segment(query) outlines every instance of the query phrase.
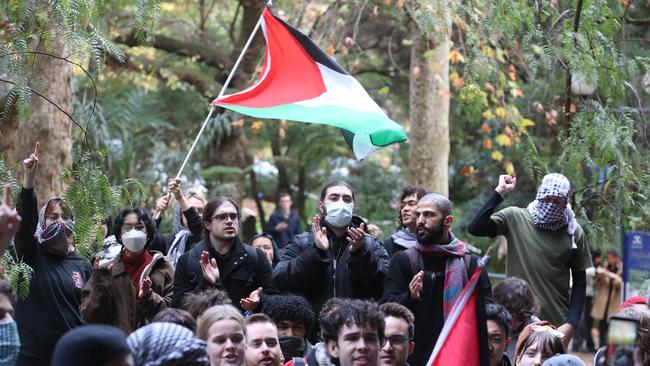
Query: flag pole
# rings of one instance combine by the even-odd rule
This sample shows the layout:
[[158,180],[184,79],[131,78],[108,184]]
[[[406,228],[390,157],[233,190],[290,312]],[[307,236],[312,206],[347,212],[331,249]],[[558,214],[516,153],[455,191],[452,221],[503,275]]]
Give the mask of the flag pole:
[[[219,99],[223,96],[243,58],[253,39],[260,27],[263,19],[263,13],[262,13],[237,59],[218,95],[215,100]],[[181,175],[195,148],[207,125],[215,109],[214,105],[211,104],[211,108],[199,131],[190,148],[175,178],[178,179]],[[160,216],[161,212],[157,212],[154,216],[154,220],[157,220]],[[268,0],[267,6],[272,6],[272,0]],[[171,193],[167,193],[167,197],[171,197]]]

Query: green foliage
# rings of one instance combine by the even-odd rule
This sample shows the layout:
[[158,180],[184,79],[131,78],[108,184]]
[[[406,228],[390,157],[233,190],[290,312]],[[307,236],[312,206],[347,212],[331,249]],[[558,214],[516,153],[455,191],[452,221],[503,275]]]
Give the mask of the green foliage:
[[647,203],[650,192],[648,177],[650,170],[644,158],[639,152],[634,140],[635,130],[635,122],[628,113],[622,112],[616,113],[591,100],[585,106],[585,110],[572,121],[571,127],[561,137],[563,152],[560,159],[563,170],[575,182],[576,190],[577,211],[585,210],[580,215],[585,224],[585,231],[594,245],[606,248],[609,243],[618,243],[621,237],[620,225],[626,230],[635,230],[647,228],[650,218],[650,208]]
[[13,246],[9,249],[0,260],[0,278],[4,278],[8,280],[14,289],[16,289],[18,295],[21,299],[25,299],[29,295],[31,278],[33,274],[33,269],[24,262],[15,260],[15,255],[10,254],[13,250]]
[[95,154],[83,153],[73,165],[64,172],[62,179],[67,185],[64,197],[72,206],[75,211],[75,226],[73,234],[73,241],[80,255],[84,257],[95,252],[92,244],[103,240],[101,229],[102,221],[127,205],[134,206],[132,189],[136,189],[137,194],[143,201],[146,196],[144,187],[137,180],[127,179],[122,185],[113,185],[95,162],[104,158],[102,153]]
[[[29,285],[33,271],[31,267],[22,261],[15,260],[17,257],[14,252],[14,248],[12,245],[0,260],[0,278],[4,278],[10,281],[13,287],[17,290],[19,297],[24,298],[29,294]],[[12,176],[11,172],[5,164],[2,156],[0,156],[0,188],[2,189],[9,184],[12,188],[13,203],[19,193],[20,187],[20,182]]]
[[[16,109],[19,120],[29,120],[31,106],[32,88],[39,89],[40,81],[35,68],[36,57],[63,57],[66,61],[84,63],[86,58],[90,56],[99,73],[107,55],[121,63],[125,60],[124,52],[117,47],[107,38],[101,24],[105,20],[101,18],[114,2],[101,0],[91,2],[78,0],[70,1],[39,1],[11,0],[0,3],[0,14],[3,20],[3,27],[0,31],[0,67],[9,79],[0,81],[12,84],[11,93],[0,114],[0,124]],[[159,4],[154,0],[137,0],[136,4],[137,12],[136,25],[152,34],[158,22]],[[61,51],[64,47],[72,52],[68,55]]]
[[477,84],[469,84],[462,89],[459,94],[459,107],[470,121],[477,121],[481,120],[482,112],[488,104],[487,101],[487,95]]

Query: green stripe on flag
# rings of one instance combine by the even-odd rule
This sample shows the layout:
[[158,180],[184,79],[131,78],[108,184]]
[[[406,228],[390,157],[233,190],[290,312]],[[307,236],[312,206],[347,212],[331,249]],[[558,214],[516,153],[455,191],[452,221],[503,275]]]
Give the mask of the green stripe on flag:
[[380,147],[407,140],[407,136],[403,127],[388,118],[382,113],[363,111],[337,106],[306,106],[293,103],[267,108],[256,108],[218,104],[221,106],[236,112],[258,118],[273,119],[282,119],[329,125],[347,130],[355,134],[365,134],[370,135],[370,139],[373,145]]

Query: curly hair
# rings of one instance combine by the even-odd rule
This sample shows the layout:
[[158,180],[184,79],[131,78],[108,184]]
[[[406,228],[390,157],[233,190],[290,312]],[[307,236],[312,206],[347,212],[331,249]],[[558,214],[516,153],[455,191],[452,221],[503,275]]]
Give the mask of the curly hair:
[[506,279],[493,287],[493,294],[495,302],[505,307],[511,315],[513,320],[520,321],[524,321],[540,311],[540,302],[526,281],[517,277],[506,278]]
[[424,196],[428,193],[424,188],[416,186],[407,186],[402,189],[399,200],[400,209],[399,207],[396,223],[398,228],[401,228],[403,225],[401,213],[403,207],[401,206],[404,199],[414,194],[418,200]]
[[182,301],[182,308],[189,312],[192,317],[196,319],[201,315],[209,308],[216,305],[228,305],[233,303],[226,292],[215,288],[209,288],[197,293],[190,293],[186,294]]
[[373,302],[351,299],[343,299],[339,306],[336,307],[329,312],[324,314],[321,313],[320,322],[323,340],[326,342],[331,340],[336,342],[338,341],[339,331],[343,325],[349,325],[353,324],[362,325],[369,325],[376,330],[380,340],[383,340],[384,324],[384,315],[377,304]]
[[291,321],[303,324],[308,333],[315,320],[315,315],[311,306],[304,297],[295,295],[270,295],[265,298],[262,307],[261,312],[267,315],[277,324],[284,321]]

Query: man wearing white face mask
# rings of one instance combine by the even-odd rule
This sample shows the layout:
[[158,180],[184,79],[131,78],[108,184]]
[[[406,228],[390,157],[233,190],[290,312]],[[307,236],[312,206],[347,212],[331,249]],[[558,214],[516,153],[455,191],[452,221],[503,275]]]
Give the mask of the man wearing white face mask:
[[386,250],[375,238],[365,233],[365,224],[361,218],[352,214],[355,204],[352,188],[345,182],[335,181],[326,185],[321,192],[320,210],[322,214],[312,217],[312,231],[298,235],[286,245],[284,254],[274,271],[273,276],[280,290],[301,295],[307,298],[317,315],[326,301],[332,297],[367,299],[378,299],[382,296],[384,278],[389,260]]
[[88,323],[102,323],[120,328],[127,334],[151,321],[156,314],[170,305],[173,287],[174,269],[170,258],[164,256],[159,252],[148,250],[156,233],[156,226],[149,214],[142,208],[125,208],[115,219],[116,240],[124,246],[119,255],[107,264],[100,266],[98,258],[94,262],[92,275],[82,292],[81,314]]

